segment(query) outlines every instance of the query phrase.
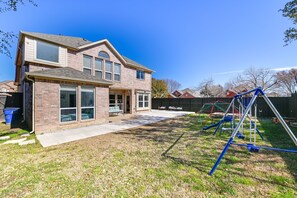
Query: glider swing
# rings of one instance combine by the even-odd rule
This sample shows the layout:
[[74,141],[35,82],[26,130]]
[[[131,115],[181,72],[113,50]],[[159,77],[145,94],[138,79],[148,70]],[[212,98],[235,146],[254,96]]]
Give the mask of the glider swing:
[[[220,128],[220,133],[222,130],[227,131],[225,130],[233,131],[236,125],[235,121],[235,117],[239,117],[239,119],[241,119],[245,109],[247,108],[247,106],[251,99],[250,97],[243,97],[246,95],[241,95],[240,97],[237,95],[233,97],[233,98],[226,110],[224,114],[222,119],[217,123],[213,124],[212,125],[203,127],[203,130],[207,130],[211,128],[216,127],[216,128],[213,134],[216,135],[217,132]],[[254,129],[256,133],[260,136],[263,141],[264,139],[261,133],[256,126],[256,119],[253,122],[252,118],[252,112],[250,109],[250,113],[246,116],[249,118],[250,126],[250,132],[253,128]],[[242,132],[238,132],[237,137],[244,140],[245,136],[243,134],[243,124],[242,127]],[[224,128],[224,124],[229,122],[230,124],[230,128]],[[255,108],[254,113],[256,117],[257,111],[257,105],[256,103],[254,104]],[[239,107],[237,108],[235,104],[237,102]]]
[[[231,129],[233,126],[234,120],[233,118],[239,113],[239,109],[233,104],[223,102],[219,103],[217,102],[213,104],[224,104],[224,109],[220,109],[222,110],[221,117],[222,118],[219,122],[215,123],[212,124],[208,126],[204,126],[202,130],[207,130],[216,127],[216,131],[217,130],[226,123],[230,123]],[[219,115],[215,113],[210,113],[210,117],[215,117],[212,115]],[[232,107],[232,112],[231,109],[231,105]],[[208,104],[207,102],[205,105]]]
[[207,121],[204,114],[208,114],[210,115],[206,117],[209,118],[213,121],[213,118],[217,118],[217,117],[221,118],[226,110],[229,104],[230,103],[228,103],[221,101],[218,100],[218,101],[206,103],[203,105],[197,114],[198,114],[198,121],[203,128],[204,125]]
[[[256,146],[256,135],[257,131],[256,122],[257,117],[256,113],[257,109],[257,104],[256,106],[255,102],[260,93],[265,101],[276,116],[279,120],[286,131],[297,147],[297,139],[291,130],[281,116],[270,100],[263,91],[261,87],[259,87],[252,90],[236,95],[229,106],[231,108],[232,102],[238,101],[241,108],[242,114],[238,123],[233,131],[231,136],[218,158],[208,175],[213,175],[217,167],[226,153],[230,145],[242,146],[247,148],[251,152],[258,152],[263,149],[282,152],[297,153],[297,149],[292,150],[288,149],[284,149],[268,147],[264,146]],[[238,144],[233,142],[234,138],[236,137],[240,138],[243,134],[238,131],[243,128],[243,123],[248,116],[250,124],[250,143],[246,144]],[[253,94],[252,98],[251,98],[246,106],[242,102],[243,97],[250,94]],[[252,108],[254,104],[255,110],[254,108],[255,114],[254,112],[255,118],[253,122],[252,118]]]

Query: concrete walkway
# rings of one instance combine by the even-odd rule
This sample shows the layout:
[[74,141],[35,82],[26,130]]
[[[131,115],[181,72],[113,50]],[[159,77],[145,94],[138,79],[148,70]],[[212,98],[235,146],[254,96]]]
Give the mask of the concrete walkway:
[[137,113],[135,118],[125,121],[121,121],[117,122],[98,125],[94,125],[90,126],[64,130],[54,132],[40,135],[37,135],[37,138],[40,142],[43,147],[46,147],[56,145],[73,141],[87,138],[105,134],[119,131],[137,127],[153,123],[172,118],[179,116],[181,116],[192,113],[194,112],[169,111],[151,110],[153,111],[147,112]]

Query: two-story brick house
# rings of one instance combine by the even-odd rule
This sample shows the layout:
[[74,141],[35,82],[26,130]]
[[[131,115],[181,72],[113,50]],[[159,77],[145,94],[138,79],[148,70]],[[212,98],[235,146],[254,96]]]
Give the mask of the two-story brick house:
[[82,38],[58,35],[26,32],[20,32],[17,49],[16,62],[16,76],[15,80],[23,94],[24,102],[24,117],[28,125],[37,133],[43,133],[61,129],[105,122],[109,116],[109,109],[116,106],[125,113],[133,114],[138,111],[151,110],[151,86],[152,70],[122,55],[114,48],[110,42],[106,39],[92,42]]

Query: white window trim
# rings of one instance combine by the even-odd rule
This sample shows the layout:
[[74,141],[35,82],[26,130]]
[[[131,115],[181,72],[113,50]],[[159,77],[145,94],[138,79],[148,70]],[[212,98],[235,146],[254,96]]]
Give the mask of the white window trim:
[[[110,56],[109,53],[105,52],[107,51],[102,50],[98,52],[98,58],[99,57],[106,60],[110,60]],[[101,52],[102,52],[106,54],[107,54],[108,58],[104,57],[99,55],[100,53]]]
[[[63,85],[61,86],[60,84],[59,89],[59,94],[61,94],[61,91],[75,91],[76,93],[76,107],[61,108],[61,103],[60,99],[61,95],[59,97],[59,122],[60,124],[64,124],[73,123],[78,121],[78,109],[77,104],[78,100],[77,87],[67,86],[68,85],[63,86]],[[76,120],[67,121],[63,122],[61,120],[61,110],[68,110],[71,109],[75,109],[76,111]]]
[[[104,72],[105,70],[104,75],[105,78],[104,79],[108,81],[113,81],[113,71],[114,67],[113,66],[113,62],[111,61],[104,60]],[[110,62],[111,64],[111,72],[106,70],[106,62]],[[111,79],[107,79],[106,77],[106,73],[110,73],[111,75]]]
[[[144,81],[145,79],[145,71],[141,70],[136,70],[136,78],[137,80],[141,80]],[[137,75],[138,71],[143,72],[143,78],[138,78]]]
[[[150,102],[151,104],[150,99],[150,95],[152,94],[148,93],[138,93],[136,94],[137,98],[137,110],[146,110],[150,109]],[[142,104],[143,102],[143,107],[139,107],[139,101],[140,103],[139,99],[139,95],[143,95]],[[148,101],[147,101],[148,103],[148,107],[145,107],[145,101],[146,103],[145,99],[145,95],[148,95]]]
[[[109,103],[109,107],[110,105],[119,106],[119,104],[121,104],[123,107],[124,103],[124,99],[123,101],[124,94],[120,93],[119,94],[117,93],[110,93],[109,96],[112,95],[114,95],[115,96],[114,103]],[[118,103],[118,96],[121,95],[122,97],[122,102],[123,103]],[[110,102],[110,97],[109,100]]]
[[[95,60],[95,64],[94,68],[95,72],[94,74],[96,77],[96,71],[100,71],[102,74],[102,79],[106,79],[104,77],[104,60],[100,58],[97,58],[96,56]],[[100,70],[101,69],[96,69],[96,60],[101,60],[102,62],[102,69]]]
[[[34,40],[34,44],[35,48],[34,53],[34,59],[39,62],[43,62],[57,65],[60,65],[60,55],[61,47],[57,45],[52,44],[47,42],[45,42],[38,40]],[[58,47],[58,62],[51,61],[47,60],[39,59],[37,57],[37,42],[41,42],[44,43]]]
[[[85,68],[86,69],[92,71],[90,72],[92,76],[93,74],[93,57],[85,54],[83,54],[83,72]],[[84,62],[84,58],[85,56],[88,57],[92,58],[91,59],[91,67],[85,67]]]
[[[92,92],[94,97],[93,96],[94,104],[92,107],[84,107],[80,105],[80,120],[83,121],[95,120],[95,115],[96,111],[95,106],[96,108],[95,101],[96,96],[95,93],[95,88],[91,88],[81,87],[80,93],[81,96],[83,91],[84,92]],[[93,109],[93,118],[86,119],[82,119],[82,109]],[[80,102],[81,104],[82,96],[80,98]]]
[[113,70],[114,68],[115,70],[115,65],[118,65],[119,67],[119,74],[118,72],[117,74],[114,69],[114,75],[113,73],[114,77],[115,75],[119,75],[120,79],[120,80],[115,80],[115,76],[114,79],[114,81],[121,82],[121,68],[121,64],[117,63],[114,63],[114,65]]

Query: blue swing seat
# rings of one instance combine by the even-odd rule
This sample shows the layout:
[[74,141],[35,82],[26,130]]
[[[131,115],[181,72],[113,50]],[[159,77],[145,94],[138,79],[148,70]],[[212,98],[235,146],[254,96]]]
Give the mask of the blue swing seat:
[[237,138],[241,139],[245,139],[245,136],[240,132],[238,132],[237,137]]
[[260,148],[259,146],[255,146],[254,144],[247,144],[247,149],[251,152],[259,152]]

